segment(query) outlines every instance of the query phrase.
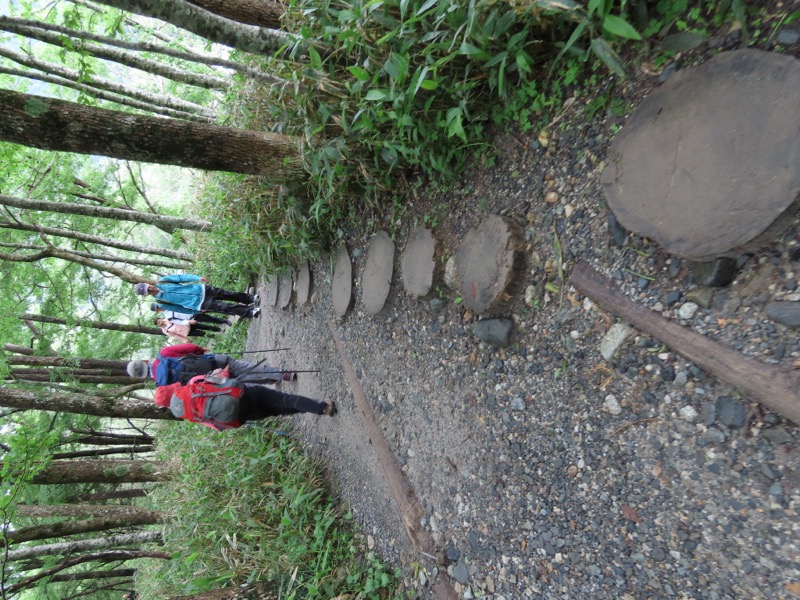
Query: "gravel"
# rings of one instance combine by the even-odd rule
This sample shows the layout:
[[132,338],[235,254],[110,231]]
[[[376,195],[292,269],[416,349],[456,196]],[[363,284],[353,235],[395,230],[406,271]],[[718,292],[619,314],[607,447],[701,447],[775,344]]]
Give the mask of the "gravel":
[[[449,192],[423,185],[401,219],[390,220],[398,261],[406,234],[426,215],[436,214],[437,264],[444,265],[466,232],[488,214],[508,214],[526,230],[525,264],[505,315],[513,325],[505,348],[475,337],[476,316],[466,311],[440,280],[430,298],[413,300],[403,296],[397,269],[386,306],[377,317],[363,314],[358,286],[353,310],[342,319],[335,318],[330,296],[330,262],[327,257],[312,266],[313,291],[307,306],[282,310],[268,307],[251,326],[249,348],[290,347],[279,363],[288,368],[321,370],[284,387],[312,396],[335,398],[340,411],[336,418],[294,417],[310,449],[328,468],[335,487],[363,535],[379,556],[402,569],[402,585],[419,597],[428,597],[428,586],[444,570],[462,598],[535,598],[786,598],[800,581],[798,510],[800,506],[800,450],[797,426],[743,396],[655,340],[634,330],[606,360],[600,355],[601,341],[616,321],[559,279],[553,235],[558,235],[566,273],[580,259],[611,277],[630,299],[748,356],[789,370],[800,366],[798,334],[765,314],[765,306],[796,301],[798,227],[744,262],[730,286],[699,294],[688,266],[641,237],[619,231],[604,206],[599,176],[612,128],[624,121],[612,115],[586,122],[579,101],[566,110],[559,127],[550,130],[547,147],[536,142],[537,134],[506,134],[491,168],[479,155],[466,177]],[[329,319],[340,335],[378,421],[426,511],[422,523],[447,555],[446,566],[417,553],[410,543],[369,439],[365,435],[328,328]],[[344,233],[355,260],[356,281],[364,267],[369,230]],[[622,99],[630,103],[659,77],[654,74],[626,87]]]

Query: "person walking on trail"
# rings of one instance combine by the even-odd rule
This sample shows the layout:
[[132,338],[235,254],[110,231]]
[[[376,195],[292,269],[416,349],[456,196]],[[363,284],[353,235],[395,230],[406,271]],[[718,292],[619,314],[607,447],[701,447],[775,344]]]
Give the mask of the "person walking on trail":
[[186,383],[192,378],[198,375],[205,375],[219,368],[227,368],[231,375],[246,383],[275,383],[283,381],[297,381],[296,371],[284,370],[262,363],[253,363],[247,360],[237,359],[225,354],[210,354],[204,347],[191,343],[167,346],[161,349],[153,360],[130,360],[127,366],[128,376],[143,379],[149,376],[153,378],[157,387],[167,386],[177,382]]
[[189,313],[166,309],[155,302],[150,304],[150,311],[158,313],[159,318],[163,318],[168,319],[174,323],[185,324],[191,320],[196,320],[199,324],[232,325],[231,321],[226,318],[217,317],[209,313]]
[[156,317],[153,321],[167,337],[177,340],[182,343],[191,343],[190,337],[203,337],[209,332],[219,332],[221,328],[215,325],[199,324],[194,318],[187,321],[174,321],[166,318]]
[[233,292],[207,285],[204,277],[192,274],[175,274],[162,277],[154,285],[144,282],[135,284],[136,293],[143,296],[148,295],[153,296],[157,304],[167,309],[193,313],[204,312],[213,312],[251,318],[258,317],[260,312],[260,308],[251,306],[258,303],[260,296],[241,292]]
[[246,423],[272,417],[304,413],[332,416],[336,413],[335,403],[330,400],[321,401],[299,395],[290,394],[261,385],[243,382],[231,378],[227,369],[221,369],[202,377],[195,377],[184,385],[179,382],[157,388],[154,399],[156,405],[169,408],[174,416],[219,430],[239,427]]

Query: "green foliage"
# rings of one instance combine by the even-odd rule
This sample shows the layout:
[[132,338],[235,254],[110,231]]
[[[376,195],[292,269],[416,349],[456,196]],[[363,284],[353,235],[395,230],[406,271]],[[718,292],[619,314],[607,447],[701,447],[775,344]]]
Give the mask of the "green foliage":
[[179,465],[173,480],[160,485],[149,497],[155,507],[169,515],[165,528],[165,548],[174,554],[174,560],[146,565],[147,575],[136,580],[143,599],[190,593],[265,579],[273,582],[280,598],[334,598],[341,594],[352,594],[351,598],[385,598],[395,578],[372,555],[360,556],[348,516],[343,514],[327,494],[320,468],[304,453],[299,442],[285,430],[288,424],[279,422],[273,427],[246,427],[236,431],[214,432],[188,424],[162,424],[157,435],[160,456]]

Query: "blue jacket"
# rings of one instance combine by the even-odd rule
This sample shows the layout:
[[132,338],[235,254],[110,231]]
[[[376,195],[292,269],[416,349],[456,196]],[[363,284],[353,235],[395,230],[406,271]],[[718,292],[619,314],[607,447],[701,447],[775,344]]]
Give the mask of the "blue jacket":
[[168,310],[176,310],[180,312],[187,312],[196,313],[200,311],[205,297],[205,285],[200,282],[201,276],[190,274],[176,274],[163,277],[155,284],[159,291],[154,298],[157,304]]

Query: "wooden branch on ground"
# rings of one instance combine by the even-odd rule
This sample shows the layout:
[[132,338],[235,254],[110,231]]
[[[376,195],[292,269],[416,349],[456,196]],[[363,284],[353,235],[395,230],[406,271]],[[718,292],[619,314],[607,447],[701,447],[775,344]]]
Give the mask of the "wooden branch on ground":
[[724,345],[669,320],[629,299],[607,278],[582,261],[574,269],[570,278],[571,283],[601,307],[632,325],[641,331],[658,339],[675,351],[705,370],[762,404],[770,410],[780,414],[795,423],[800,424],[800,377],[777,367],[745,356]]

